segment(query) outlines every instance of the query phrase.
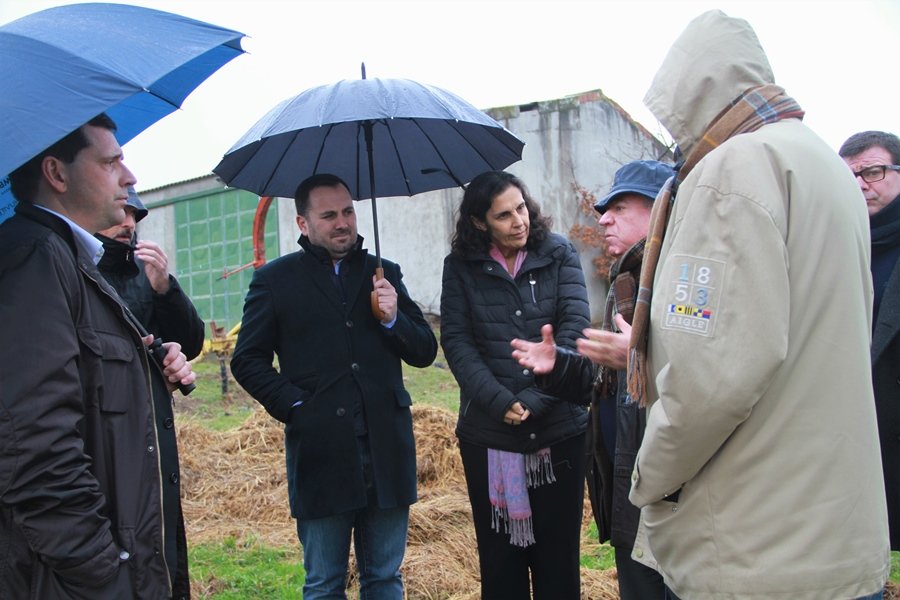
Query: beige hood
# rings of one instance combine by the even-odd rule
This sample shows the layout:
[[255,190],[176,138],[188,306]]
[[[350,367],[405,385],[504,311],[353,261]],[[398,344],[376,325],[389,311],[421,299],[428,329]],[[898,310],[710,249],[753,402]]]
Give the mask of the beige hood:
[[711,10],[692,20],[670,49],[644,98],[645,104],[668,130],[686,156],[713,119],[747,89],[761,85],[775,83],[771,68],[764,52],[751,26],[744,20],[730,17],[719,10]]

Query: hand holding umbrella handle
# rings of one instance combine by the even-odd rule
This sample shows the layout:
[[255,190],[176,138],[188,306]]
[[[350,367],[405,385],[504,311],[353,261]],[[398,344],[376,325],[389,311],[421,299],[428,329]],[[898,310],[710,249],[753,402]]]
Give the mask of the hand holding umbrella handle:
[[[159,338],[155,338],[148,348],[148,353],[159,366],[162,370],[164,367],[163,362],[168,353],[166,349],[162,345],[163,341]],[[183,384],[179,381],[176,385],[181,394],[185,396],[189,395],[196,388],[195,383]]]
[[[372,313],[379,322],[383,322],[386,315],[380,308],[378,298],[377,291],[373,290],[371,293],[371,301]],[[375,271],[376,280],[380,280],[384,278],[384,271],[382,267],[378,267]]]
[[[164,369],[164,361],[168,352],[162,345],[164,340],[155,336],[149,347],[146,347],[147,354],[157,363],[161,373]],[[143,325],[134,315],[130,309],[124,304],[120,304],[123,311],[129,322],[134,326],[138,333],[142,338],[146,338],[150,334]],[[177,389],[185,396],[189,395],[195,388],[195,383],[185,384],[177,382]]]

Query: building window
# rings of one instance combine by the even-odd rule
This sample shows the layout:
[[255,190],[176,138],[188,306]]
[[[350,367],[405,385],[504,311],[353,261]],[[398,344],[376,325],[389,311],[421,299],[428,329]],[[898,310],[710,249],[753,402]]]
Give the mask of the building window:
[[[225,278],[223,274],[251,262],[253,258],[253,222],[259,198],[255,195],[240,189],[215,190],[207,195],[192,198],[175,204],[175,212],[178,279],[196,307],[202,319],[208,323],[213,320],[227,331],[241,320],[244,299],[254,271],[252,267],[233,274]],[[277,210],[269,210],[266,221],[265,238],[266,257],[278,257]]]

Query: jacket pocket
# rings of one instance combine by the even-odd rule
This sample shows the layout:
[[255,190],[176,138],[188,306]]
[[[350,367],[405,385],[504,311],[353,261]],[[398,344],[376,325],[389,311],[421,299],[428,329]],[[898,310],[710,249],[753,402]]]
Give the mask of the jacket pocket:
[[116,566],[111,578],[101,583],[86,577],[79,577],[77,581],[67,579],[41,560],[35,560],[33,564],[30,600],[64,599],[71,600],[117,600],[134,597],[134,590],[131,584],[131,579],[128,566],[121,562]]
[[[141,385],[143,378],[135,378],[136,372],[134,368],[135,350],[131,340],[118,335],[84,327],[77,330],[80,343],[91,353],[87,360],[95,363],[95,368],[86,370],[90,373],[92,387],[96,390],[100,411],[112,413],[125,413],[136,398],[127,391],[136,389],[136,385]],[[143,369],[137,371],[143,373]]]
[[398,407],[405,408],[411,407],[412,403],[412,399],[409,393],[405,388],[401,387],[395,387],[394,390],[395,399]]

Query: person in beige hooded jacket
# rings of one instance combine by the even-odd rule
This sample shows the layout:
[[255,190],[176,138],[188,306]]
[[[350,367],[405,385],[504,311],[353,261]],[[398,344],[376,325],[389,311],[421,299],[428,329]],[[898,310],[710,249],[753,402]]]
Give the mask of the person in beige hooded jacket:
[[[873,288],[869,272],[869,235],[866,208],[856,184],[838,155],[800,121],[803,112],[775,83],[767,58],[748,22],[711,10],[691,22],[669,51],[644,101],[671,133],[686,157],[659,252],[650,305],[645,400],[650,402],[647,429],[636,461],[630,500],[642,509],[642,524],[634,556],[660,569],[670,593],[683,599],[850,599],[880,594],[890,570],[886,511],[869,362]],[[716,138],[715,124],[730,117],[730,110],[756,93],[768,94],[745,123]]]

